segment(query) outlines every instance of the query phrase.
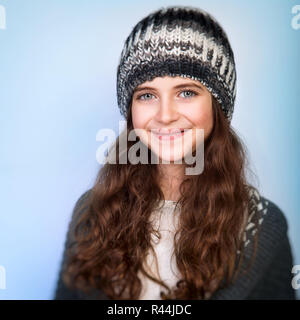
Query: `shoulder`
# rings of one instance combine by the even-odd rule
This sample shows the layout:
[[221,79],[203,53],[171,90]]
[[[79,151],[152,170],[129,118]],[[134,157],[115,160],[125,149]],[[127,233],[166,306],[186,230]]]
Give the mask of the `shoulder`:
[[81,215],[81,214],[87,207],[92,193],[92,189],[89,189],[83,193],[77,200],[74,206],[73,210],[72,219],[77,218]]
[[247,223],[244,234],[245,245],[249,244],[252,238],[257,231],[259,232],[259,237],[260,247],[267,249],[273,250],[278,247],[284,238],[287,237],[288,225],[287,219],[285,214],[281,208],[274,202],[268,198],[260,194],[256,188],[250,188],[250,195],[251,209],[249,214]]
[[[290,280],[289,276],[292,263],[292,257],[287,234],[288,226],[287,220],[285,215],[281,208],[274,202],[259,193],[257,189],[254,188],[250,190],[250,210],[248,216],[248,220],[243,234],[245,247],[242,263],[242,269],[248,272],[240,272],[234,283],[232,283],[226,287],[220,288],[213,297],[213,299],[250,299],[250,297],[272,297],[278,293],[281,295],[285,294],[286,290],[290,290]],[[255,253],[253,261],[254,235],[258,236],[257,240]]]
[[74,235],[75,229],[81,217],[88,207],[89,201],[92,193],[92,189],[88,189],[88,190],[81,194],[79,198],[76,201],[74,206],[73,207],[72,214],[69,223],[68,234],[67,239],[68,243],[74,240]]
[[81,194],[79,198],[77,200],[75,206],[75,208],[87,203],[88,200],[91,195],[92,191],[92,189],[89,189],[87,190]]
[[287,219],[285,214],[279,206],[269,199],[265,197],[261,196],[261,200],[262,206],[264,206],[266,210],[266,211],[264,215],[265,220],[269,223],[269,225],[275,228],[284,235],[287,231],[288,229],[288,224]]

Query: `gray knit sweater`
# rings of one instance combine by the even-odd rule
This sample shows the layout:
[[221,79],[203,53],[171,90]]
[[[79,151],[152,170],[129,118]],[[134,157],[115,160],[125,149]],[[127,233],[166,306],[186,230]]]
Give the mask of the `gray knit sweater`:
[[[210,298],[210,300],[244,300],[283,299],[287,299],[292,300],[296,299],[295,292],[291,285],[293,275],[291,272],[293,265],[293,258],[290,244],[287,232],[288,226],[285,216],[278,206],[269,200],[254,192],[252,199],[259,215],[259,219],[260,226],[257,249],[255,259],[249,271],[245,274],[240,273],[234,282],[229,285],[221,286]],[[88,189],[78,200],[74,208],[64,246],[64,250],[55,290],[53,298],[57,300],[65,299],[80,300],[92,300],[99,299],[99,293],[102,300],[109,300],[103,291],[96,289],[87,294],[79,290],[71,290],[62,282],[62,271],[66,261],[66,251],[72,239],[73,229],[80,214],[78,208],[87,198],[90,191]],[[253,225],[250,215],[244,234],[244,240],[245,246],[243,266],[247,266],[250,260],[253,247],[253,243],[250,238],[257,230],[253,229]]]

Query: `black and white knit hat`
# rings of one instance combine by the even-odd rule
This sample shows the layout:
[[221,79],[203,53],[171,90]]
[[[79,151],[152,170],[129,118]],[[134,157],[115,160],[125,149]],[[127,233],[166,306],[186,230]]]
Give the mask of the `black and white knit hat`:
[[126,118],[135,87],[146,81],[150,81],[159,76],[180,76],[200,81],[219,102],[227,120],[231,122],[236,94],[236,72],[233,52],[226,34],[215,18],[203,10],[188,6],[172,6],[157,10],[147,16],[137,23],[126,40],[121,55],[117,73],[117,99],[121,114]]

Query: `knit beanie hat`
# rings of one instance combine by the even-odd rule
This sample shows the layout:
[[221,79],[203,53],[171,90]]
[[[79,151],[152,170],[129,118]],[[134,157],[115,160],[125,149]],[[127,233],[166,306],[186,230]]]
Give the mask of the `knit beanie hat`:
[[126,40],[121,55],[117,73],[117,97],[120,113],[126,118],[131,102],[133,92],[136,87],[146,81],[150,81],[159,76],[179,76],[200,81],[219,102],[226,119],[231,122],[236,92],[236,72],[233,52],[225,32],[216,20],[208,13],[198,8],[187,6],[173,6],[159,9],[150,14],[137,23]]

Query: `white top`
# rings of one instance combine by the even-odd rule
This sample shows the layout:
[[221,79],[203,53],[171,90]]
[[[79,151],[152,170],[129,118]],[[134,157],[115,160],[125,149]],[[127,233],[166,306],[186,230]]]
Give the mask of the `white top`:
[[[174,237],[177,226],[178,217],[180,210],[178,205],[175,211],[176,202],[169,200],[163,200],[162,202],[163,206],[161,210],[154,210],[150,218],[156,231],[157,229],[161,235],[161,239],[158,239],[155,234],[152,234],[152,239],[153,247],[156,253],[158,261],[158,271],[155,266],[155,262],[152,251],[150,249],[147,256],[147,264],[152,270],[146,269],[150,274],[154,272],[155,278],[160,278],[156,275],[159,274],[161,279],[171,288],[176,285],[176,283],[179,279],[179,273],[176,264],[175,254],[172,255],[174,248]],[[160,291],[166,292],[166,289],[139,272],[139,276],[142,282],[142,291],[139,300],[161,300]]]
[[[176,265],[176,260],[174,252],[174,236],[177,229],[178,218],[180,214],[180,205],[176,206],[176,202],[169,200],[162,200],[159,204],[161,210],[155,209],[150,218],[155,230],[158,230],[161,235],[161,239],[158,239],[156,235],[152,233],[152,242],[158,261],[158,268],[156,268],[152,250],[149,250],[146,259],[146,263],[145,267],[148,272],[153,275],[155,279],[159,278],[171,288],[174,287],[181,276]],[[167,289],[146,277],[139,271],[138,274],[142,282],[142,291],[139,300],[161,300],[160,291],[166,292]],[[252,227],[251,218],[253,214],[248,215],[248,208],[245,208],[244,221],[240,234],[244,239],[246,241],[245,231]]]

